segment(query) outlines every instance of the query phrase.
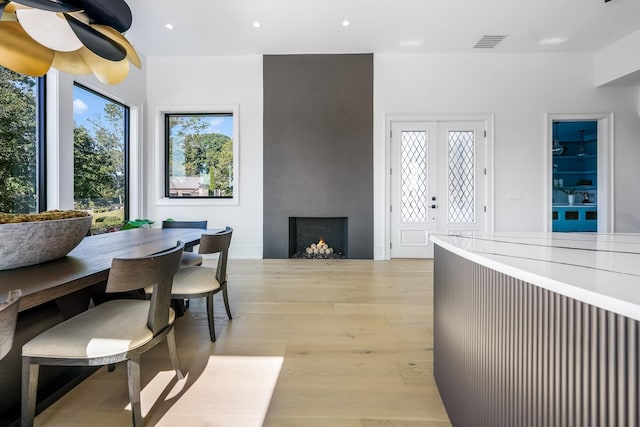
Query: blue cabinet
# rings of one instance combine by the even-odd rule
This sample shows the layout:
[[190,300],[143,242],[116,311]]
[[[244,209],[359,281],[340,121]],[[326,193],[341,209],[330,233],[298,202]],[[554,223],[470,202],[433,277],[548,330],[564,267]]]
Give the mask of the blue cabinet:
[[584,204],[582,205],[554,205],[552,211],[552,228],[554,232],[597,232],[597,205],[593,204]]

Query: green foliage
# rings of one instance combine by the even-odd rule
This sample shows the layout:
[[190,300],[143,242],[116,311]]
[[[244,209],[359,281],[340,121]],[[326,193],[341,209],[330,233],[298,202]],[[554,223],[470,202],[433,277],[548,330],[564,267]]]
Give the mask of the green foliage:
[[217,133],[207,133],[208,123],[199,116],[177,116],[169,117],[169,127],[171,134],[171,143],[169,149],[169,160],[171,174],[175,176],[203,176],[208,177],[209,189],[209,196],[224,197],[233,197],[233,139],[227,136]]
[[36,127],[36,100],[35,91],[36,79],[16,73],[0,66],[0,98],[2,102],[0,106],[0,211],[11,213],[32,213],[36,211],[36,179],[37,167],[36,158],[37,150]]
[[135,220],[130,220],[125,224],[123,225],[122,230],[137,228],[149,228],[151,224],[155,223],[154,222],[148,219],[133,219]]
[[[222,134],[205,134],[201,135],[189,135],[185,138],[184,147],[184,163],[185,175],[190,176],[209,175],[209,195],[231,196],[233,195],[231,186],[233,169],[232,165],[233,159],[233,140],[227,136]],[[219,190],[220,194],[216,194],[215,190]]]
[[77,208],[86,210],[109,206],[114,202],[122,206],[125,201],[125,159],[124,152],[125,134],[124,108],[116,103],[107,103],[104,107],[104,111],[96,117],[88,120],[89,128],[76,124],[74,128],[74,197]]
[[117,183],[116,178],[113,172],[114,168],[113,159],[106,147],[102,144],[98,144],[90,135],[88,131],[84,126],[74,127],[74,197],[79,207],[86,209],[90,207],[92,202],[105,200],[113,196]]
[[[91,227],[91,234],[99,234],[107,232],[119,231],[124,226],[124,208],[114,210],[110,209],[98,209],[93,211],[93,217],[94,221]],[[104,211],[102,212],[96,212],[98,211]]]
[[94,129],[94,137],[98,145],[108,156],[110,160],[110,172],[114,184],[109,190],[106,195],[107,198],[118,199],[120,204],[123,203],[125,195],[125,168],[124,145],[125,138],[124,131],[125,127],[124,118],[124,111],[122,107],[114,103],[107,103],[104,108],[104,116],[96,120],[89,120]]

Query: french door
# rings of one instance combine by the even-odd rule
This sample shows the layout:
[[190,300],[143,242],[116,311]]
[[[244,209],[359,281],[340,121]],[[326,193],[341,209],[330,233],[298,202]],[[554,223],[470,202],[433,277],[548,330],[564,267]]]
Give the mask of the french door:
[[391,211],[390,216],[391,258],[433,258],[433,245],[429,240],[429,235],[435,231],[442,232],[484,230],[486,221],[486,167],[485,121],[444,122],[397,122],[391,123]]

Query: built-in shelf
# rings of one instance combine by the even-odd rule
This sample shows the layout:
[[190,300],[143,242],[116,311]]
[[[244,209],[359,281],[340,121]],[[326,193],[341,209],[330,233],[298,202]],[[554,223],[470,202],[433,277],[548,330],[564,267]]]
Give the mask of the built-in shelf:
[[573,160],[580,159],[587,160],[585,159],[597,158],[597,155],[593,154],[589,154],[589,155],[580,156],[576,155],[554,155],[553,158],[554,160],[561,159]]
[[556,175],[579,175],[594,174],[598,171],[594,170],[586,170],[584,171],[557,171],[553,174]]

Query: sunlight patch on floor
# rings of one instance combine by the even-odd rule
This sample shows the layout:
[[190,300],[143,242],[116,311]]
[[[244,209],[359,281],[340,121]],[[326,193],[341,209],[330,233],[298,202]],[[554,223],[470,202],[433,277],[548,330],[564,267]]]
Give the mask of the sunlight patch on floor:
[[[177,416],[188,416],[198,413],[203,420],[225,419],[230,420],[241,416],[244,420],[243,425],[260,427],[264,421],[283,362],[283,357],[239,356],[221,356],[211,355],[208,360],[205,367],[200,371],[191,370],[184,380],[177,381],[173,370],[160,372],[147,384],[142,392],[142,408],[144,417],[157,405],[163,405],[171,401],[171,407],[160,417],[159,424],[173,424]],[[164,403],[157,402],[158,399],[163,399]],[[130,404],[126,407],[130,411]]]

